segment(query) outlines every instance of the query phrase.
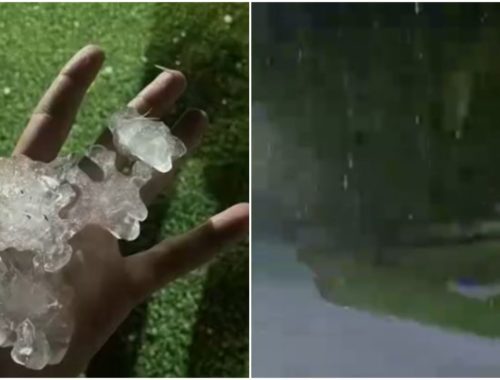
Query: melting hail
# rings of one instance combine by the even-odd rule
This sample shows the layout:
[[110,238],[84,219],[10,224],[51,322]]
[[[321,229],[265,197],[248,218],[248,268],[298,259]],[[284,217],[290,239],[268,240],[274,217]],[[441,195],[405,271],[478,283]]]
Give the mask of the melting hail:
[[[62,271],[73,255],[73,249],[69,240],[88,224],[98,224],[120,239],[132,240],[138,237],[140,230],[140,222],[147,218],[147,210],[140,196],[141,187],[147,183],[154,171],[165,173],[172,169],[172,161],[185,154],[186,149],[183,143],[169,132],[169,128],[160,121],[144,117],[129,108],[112,116],[109,127],[113,136],[114,151],[98,145],[92,146],[84,158],[79,161],[69,157],[59,158],[50,163],[37,162],[23,156],[0,158],[0,347],[12,347],[11,356],[15,362],[31,369],[39,370],[50,364],[57,364],[62,360],[68,348],[73,329],[71,316],[69,312],[73,291],[63,280]],[[116,162],[121,160],[125,169],[117,169]],[[115,151],[121,155],[118,161]]]

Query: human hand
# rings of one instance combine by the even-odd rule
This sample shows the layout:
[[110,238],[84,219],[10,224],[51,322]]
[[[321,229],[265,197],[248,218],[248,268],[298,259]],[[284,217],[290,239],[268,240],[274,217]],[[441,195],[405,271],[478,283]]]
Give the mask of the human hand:
[[[10,348],[0,350],[0,376],[77,376],[85,370],[90,360],[135,306],[156,290],[210,260],[220,248],[246,237],[248,226],[248,204],[238,204],[224,211],[187,233],[161,242],[148,250],[126,257],[121,255],[116,238],[98,226],[88,226],[73,238],[72,243],[75,252],[79,249],[83,254],[74,256],[71,262],[62,269],[64,277],[75,293],[70,312],[74,321],[75,328],[67,354],[60,364],[49,366],[40,371],[29,370],[13,362],[10,357]],[[34,160],[49,162],[56,158],[67,136],[81,102],[87,90],[95,78],[104,60],[104,54],[97,46],[86,46],[68,62],[39,103],[12,154],[23,154]],[[176,71],[164,71],[128,104],[136,110],[151,117],[163,118],[183,92],[186,84],[183,75]],[[173,127],[173,133],[179,137],[190,151],[197,146],[207,125],[206,115],[200,111],[187,111]],[[156,174],[143,190],[144,201],[149,204],[161,191],[173,182],[179,161],[173,170],[165,174]],[[111,135],[107,130],[96,141],[112,149]]]

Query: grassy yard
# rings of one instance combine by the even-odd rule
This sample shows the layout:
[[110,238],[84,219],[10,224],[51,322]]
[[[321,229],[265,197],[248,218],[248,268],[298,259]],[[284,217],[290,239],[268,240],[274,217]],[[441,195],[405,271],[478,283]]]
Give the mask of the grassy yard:
[[[175,196],[160,200],[151,210],[152,216],[143,228],[145,236],[124,250],[130,251],[191,227],[230,204],[248,199],[248,4],[88,4],[3,4],[0,8],[0,105],[0,150],[2,155],[8,155],[39,98],[66,60],[81,47],[89,43],[99,44],[107,53],[106,65],[88,95],[63,152],[82,152],[96,137],[110,114],[125,105],[141,88],[158,74],[155,64],[180,69],[187,75],[189,86],[187,96],[175,111],[178,116],[186,106],[199,107],[207,111],[211,119],[211,126],[203,147],[181,172]],[[210,266],[174,283],[137,309],[92,363],[88,375],[98,376],[246,376],[248,372],[248,248],[244,244],[226,253]]]
[[472,278],[481,283],[492,283],[500,281],[500,244],[496,242],[484,242],[470,245],[424,248],[400,250],[391,254],[396,258],[389,264],[375,265],[369,261],[366,254],[361,254],[356,258],[336,258],[323,253],[302,251],[300,256],[316,273],[321,271],[321,275],[317,277],[317,284],[324,298],[338,304],[374,311],[378,313],[411,319],[430,324],[490,337],[500,337],[500,324],[497,319],[500,312],[500,298],[496,297],[486,302],[469,299],[451,292],[447,288],[447,282],[461,278]]

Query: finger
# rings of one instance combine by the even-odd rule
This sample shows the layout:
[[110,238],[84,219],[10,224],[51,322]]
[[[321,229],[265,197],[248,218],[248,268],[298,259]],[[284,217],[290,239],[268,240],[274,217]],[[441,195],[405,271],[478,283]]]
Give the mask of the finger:
[[[174,135],[181,139],[186,146],[188,153],[192,153],[193,151],[200,143],[204,132],[208,126],[208,119],[204,111],[192,109],[185,112],[174,126],[173,131]],[[173,169],[167,173],[163,174],[159,173],[155,173],[153,177],[142,190],[141,194],[145,203],[148,204],[163,191],[168,191],[173,183],[178,170],[180,166],[180,162],[176,161],[174,165]]]
[[163,118],[178,98],[182,95],[185,90],[187,85],[185,76],[180,71],[165,69],[162,73],[158,75],[156,79],[143,89],[128,105],[130,107],[135,109],[142,114],[146,114],[150,117],[159,118]]
[[[169,109],[174,105],[176,100],[182,95],[186,87],[186,80],[184,76],[181,72],[172,70],[165,70],[160,74],[135,97],[128,105],[128,106],[149,117],[164,119]],[[110,131],[106,129],[97,140],[97,143],[105,146],[110,149],[113,149],[112,138]]]
[[95,78],[104,60],[104,53],[98,46],[88,45],[75,54],[64,67],[47,91],[37,106],[27,126],[23,132],[12,154],[24,154],[35,160],[48,162],[54,159],[65,141],[76,116],[79,107],[89,87]]
[[181,236],[161,242],[152,248],[139,254],[133,255],[126,258],[126,265],[133,291],[138,301],[140,301],[169,282],[181,276],[207,262],[223,247],[244,238],[248,234],[249,205],[244,203],[233,206],[214,216],[198,227]]

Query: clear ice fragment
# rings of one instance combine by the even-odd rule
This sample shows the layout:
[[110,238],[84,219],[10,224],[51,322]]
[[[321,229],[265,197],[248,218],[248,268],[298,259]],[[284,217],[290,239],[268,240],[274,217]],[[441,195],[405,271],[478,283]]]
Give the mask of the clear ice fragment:
[[[138,237],[140,229],[139,222],[145,220],[147,216],[147,209],[140,197],[140,187],[147,181],[132,181],[131,178],[117,171],[115,166],[116,154],[101,146],[93,146],[88,153],[87,157],[101,169],[103,178],[99,181],[94,181],[84,172],[76,167],[67,172],[66,178],[74,187],[83,189],[78,200],[72,208],[68,210],[67,218],[75,224],[71,228],[80,230],[87,224],[98,224],[105,228],[116,237],[127,240],[133,240]],[[148,174],[141,174],[141,179],[145,179]]]
[[[113,116],[110,126],[116,151],[126,158],[127,163],[118,168],[116,153],[102,146],[92,146],[83,160],[67,157],[58,158],[50,163],[37,162],[23,156],[0,158],[0,347],[12,347],[11,356],[16,363],[38,371],[47,365],[61,363],[67,351],[73,330],[72,297],[74,291],[64,275],[65,266],[73,257],[73,249],[68,241],[88,224],[97,224],[111,232],[117,238],[131,240],[137,238],[140,232],[140,222],[147,218],[147,209],[140,196],[141,189],[151,178],[155,171],[166,172],[172,168],[172,161],[184,154],[186,149],[182,142],[171,134],[167,126],[160,121],[149,119],[129,109]],[[85,261],[85,251],[78,255]]]
[[9,343],[11,334],[12,334],[12,328],[10,324],[6,321],[0,318],[0,347],[4,347],[5,346]]
[[143,116],[128,107],[125,111],[115,114],[111,121],[110,128],[113,134],[114,140],[114,144],[119,152],[125,156],[139,159],[156,170],[163,173],[168,172],[172,167],[172,161],[182,156],[186,153],[186,149],[181,140],[174,136],[163,122]]
[[25,366],[28,368],[38,370],[43,368],[49,363],[49,345],[44,333],[36,330],[36,329],[29,319],[25,319],[16,329],[17,339],[12,351],[12,358],[17,363]]
[[71,236],[66,223],[58,215],[59,210],[70,202],[75,194],[72,188],[67,184],[62,183],[57,179],[53,170],[49,165],[33,161],[23,156],[16,156],[11,158],[0,158],[0,176],[2,180],[0,188],[0,252],[10,248],[15,248],[20,251],[30,251],[36,253],[34,257],[35,264],[42,265],[48,271],[55,271],[63,267],[70,260],[72,248],[67,241]]

